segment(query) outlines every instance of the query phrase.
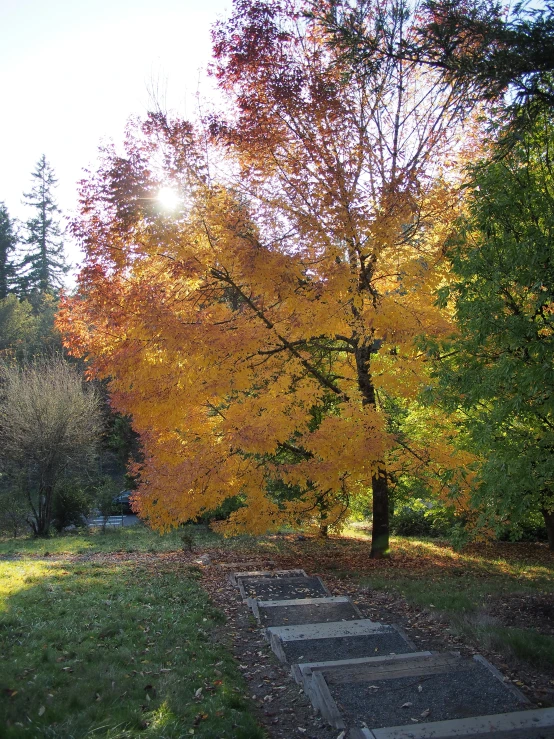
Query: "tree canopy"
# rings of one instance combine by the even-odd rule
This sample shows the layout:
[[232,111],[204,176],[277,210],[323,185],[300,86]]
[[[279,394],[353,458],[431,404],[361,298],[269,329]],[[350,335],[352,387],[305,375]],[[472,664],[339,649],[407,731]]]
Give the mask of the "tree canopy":
[[[101,169],[82,188],[82,215],[74,230],[88,252],[77,299],[66,302],[60,321],[72,351],[90,356],[94,373],[109,378],[116,409],[131,414],[146,450],[137,505],[152,524],[163,529],[215,507],[227,497],[240,495],[244,505],[226,523],[228,531],[262,531],[284,522],[318,518],[326,525],[340,526],[354,496],[373,496],[373,556],[388,551],[389,484],[394,467],[411,470],[421,466],[456,467],[448,436],[417,438],[391,421],[392,402],[410,402],[428,378],[426,356],[414,344],[421,332],[440,337],[451,330],[449,318],[436,307],[434,292],[446,277],[442,248],[458,202],[447,177],[446,153],[460,146],[459,126],[469,112],[460,92],[402,60],[382,68],[378,76],[359,75],[325,44],[322,26],[306,17],[303,3],[239,2],[231,19],[214,29],[215,73],[235,112],[229,119],[211,118],[207,142],[189,124],[154,115],[138,130],[128,133],[124,155],[108,151]],[[155,201],[161,186],[180,192],[183,207],[176,213],[163,212]],[[392,14],[390,34],[409,34],[411,29]],[[291,495],[272,496],[276,479],[284,483]]]
[[333,44],[337,45],[353,64],[365,67],[369,74],[392,59],[400,59],[435,69],[447,83],[464,87],[470,98],[503,103],[505,113],[518,115],[522,109],[529,111],[554,105],[554,18],[552,1],[548,0],[539,6],[526,2],[520,2],[509,8],[494,0],[424,0],[411,6],[401,0],[392,4],[397,15],[413,13],[417,20],[414,32],[410,36],[391,40],[386,37],[386,19],[391,6],[388,2],[378,9],[371,0],[358,0],[354,4],[341,0],[333,0],[327,3],[312,3],[312,13],[321,19]]
[[551,114],[542,114],[506,156],[476,164],[466,198],[468,209],[448,250],[456,280],[440,294],[444,303],[453,301],[459,334],[447,345],[439,371],[441,399],[449,409],[462,411],[467,444],[481,459],[472,500],[474,507],[481,512],[482,523],[496,528],[509,519],[515,527],[531,512],[543,512],[551,545],[554,549],[554,371],[552,361],[554,353],[554,164],[554,120]]

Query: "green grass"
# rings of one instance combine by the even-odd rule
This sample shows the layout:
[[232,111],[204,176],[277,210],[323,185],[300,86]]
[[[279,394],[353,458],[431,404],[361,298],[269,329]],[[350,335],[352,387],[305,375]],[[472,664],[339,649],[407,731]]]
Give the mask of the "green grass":
[[507,597],[518,594],[554,594],[553,566],[549,563],[534,561],[524,555],[518,557],[518,551],[529,553],[529,549],[514,547],[512,557],[494,556],[495,546],[484,556],[472,551],[458,553],[444,544],[434,541],[398,538],[394,543],[397,557],[406,557],[405,564],[359,578],[361,583],[373,589],[399,593],[410,603],[435,613],[455,631],[481,648],[490,649],[519,659],[541,670],[554,674],[554,638],[530,628],[515,628],[497,623],[488,616],[487,608],[490,597]]
[[[34,539],[27,537],[0,540],[0,555],[18,555],[23,554],[37,557],[64,554],[71,554],[75,555],[102,552],[122,552],[126,553],[143,552],[160,552],[177,551],[183,548],[183,530],[175,530],[164,535],[158,533],[141,524],[132,526],[108,528],[103,532],[98,528],[59,535],[54,533],[47,539]],[[186,531],[190,531],[196,545],[217,541],[217,536],[203,527],[187,527]]]
[[[210,632],[224,617],[211,607],[198,582],[199,572],[170,559],[153,558],[146,562],[114,557],[101,562],[53,561],[22,559],[0,563],[0,733],[6,739],[18,737],[118,737],[153,737],[157,739],[192,736],[210,738],[259,739],[263,736],[244,700],[245,686],[233,658],[212,641]],[[50,551],[63,551],[71,536],[63,540],[35,544],[39,551],[46,544]],[[140,541],[124,532],[120,541]]]
[[142,523],[132,526],[108,528],[103,532],[100,528],[56,535],[54,531],[48,539],[34,539],[27,537],[0,540],[0,555],[10,556],[23,555],[38,557],[54,555],[80,555],[104,552],[109,553],[115,552],[130,553],[148,552],[155,553],[176,551],[187,549],[189,537],[195,549],[207,549],[221,547],[249,552],[259,547],[261,551],[275,549],[274,545],[264,540],[249,536],[236,537],[226,540],[205,526],[197,525],[190,525],[162,534],[152,530]]
[[528,629],[514,628],[502,628],[496,627],[489,630],[492,649],[508,649],[518,658],[549,672],[554,671],[554,638],[534,632]]

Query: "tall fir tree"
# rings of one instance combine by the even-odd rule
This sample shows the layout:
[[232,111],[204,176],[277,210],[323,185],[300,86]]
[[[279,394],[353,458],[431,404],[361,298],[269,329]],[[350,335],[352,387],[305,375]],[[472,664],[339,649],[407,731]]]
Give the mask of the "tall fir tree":
[[16,279],[16,270],[13,258],[14,253],[17,242],[17,236],[15,231],[14,222],[10,217],[7,208],[3,202],[0,202],[0,300],[3,300],[9,293],[13,291]]
[[43,154],[32,173],[33,183],[31,191],[24,194],[24,203],[34,209],[34,215],[26,221],[26,235],[24,242],[27,246],[27,251],[21,263],[22,276],[20,278],[22,292],[27,295],[52,293],[63,284],[63,277],[68,271],[65,261],[63,247],[63,234],[60,222],[61,212],[54,198],[53,191],[58,183],[52,168]]

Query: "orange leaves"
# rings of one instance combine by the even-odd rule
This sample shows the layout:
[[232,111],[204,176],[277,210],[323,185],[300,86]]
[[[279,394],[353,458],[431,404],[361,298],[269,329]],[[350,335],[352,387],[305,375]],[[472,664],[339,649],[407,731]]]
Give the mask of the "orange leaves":
[[[113,404],[132,416],[146,452],[137,506],[153,525],[163,529],[216,507],[227,497],[240,494],[247,504],[233,515],[226,531],[264,528],[321,515],[339,527],[352,495],[366,494],[373,474],[398,451],[398,435],[392,435],[385,398],[414,399],[426,371],[414,348],[415,337],[449,330],[435,305],[434,290],[445,278],[440,261],[452,208],[447,188],[429,183],[430,147],[424,129],[443,115],[440,89],[418,101],[415,119],[408,114],[417,90],[413,80],[405,80],[410,97],[397,101],[406,128],[384,141],[394,126],[386,105],[405,90],[393,78],[381,80],[377,101],[374,84],[323,47],[321,29],[305,18],[300,36],[295,13],[301,11],[301,2],[269,10],[245,0],[234,17],[216,32],[218,75],[227,93],[241,87],[232,124],[214,123],[211,141],[196,141],[192,127],[154,115],[137,133],[128,132],[125,158],[108,153],[99,174],[83,187],[83,214],[77,229],[87,248],[87,265],[81,276],[79,297],[65,303],[59,323],[73,352],[90,357],[97,376],[109,377]],[[157,211],[150,198],[161,180],[176,183],[187,196],[186,208],[172,217]],[[206,153],[232,158],[219,183],[209,179]],[[421,161],[408,158],[421,149]]]

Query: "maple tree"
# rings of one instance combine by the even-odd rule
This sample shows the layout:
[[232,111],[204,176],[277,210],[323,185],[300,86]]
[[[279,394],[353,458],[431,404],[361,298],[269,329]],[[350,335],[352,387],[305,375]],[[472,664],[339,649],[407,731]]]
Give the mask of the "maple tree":
[[[449,319],[435,304],[435,289],[447,278],[442,249],[457,202],[445,175],[460,121],[468,114],[462,91],[448,88],[401,59],[371,76],[345,66],[326,44],[319,23],[303,15],[303,4],[239,1],[231,18],[214,29],[215,72],[232,105],[230,118],[212,117],[206,139],[188,123],[157,114],[128,132],[123,156],[109,149],[97,174],[82,185],[82,216],[73,229],[88,253],[77,297],[64,302],[59,321],[72,352],[90,357],[92,372],[108,378],[116,410],[131,416],[145,448],[136,507],[154,526],[163,529],[212,509],[229,497],[240,495],[243,505],[222,525],[227,532],[266,530],[282,523],[318,519],[323,532],[344,522],[352,497],[371,493],[373,509],[372,556],[382,556],[389,550],[389,464],[404,469],[455,467],[447,438],[413,437],[390,422],[389,401],[411,402],[428,376],[426,358],[413,341],[423,332],[438,337],[451,329]],[[177,212],[164,212],[155,198],[161,185],[181,194],[182,206]],[[405,17],[390,7],[390,34],[411,32]],[[271,494],[280,481],[281,495]]]

